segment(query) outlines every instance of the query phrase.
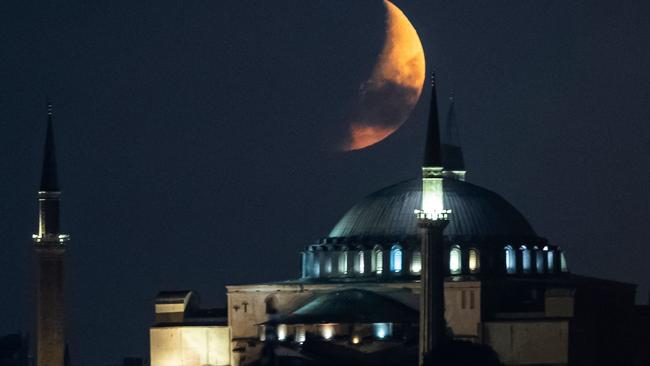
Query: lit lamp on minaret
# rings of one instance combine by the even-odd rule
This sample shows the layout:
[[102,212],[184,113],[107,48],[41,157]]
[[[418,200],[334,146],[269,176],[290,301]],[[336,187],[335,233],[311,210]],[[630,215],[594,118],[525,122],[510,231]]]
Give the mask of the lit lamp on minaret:
[[448,223],[448,216],[451,210],[445,210],[443,203],[443,168],[440,142],[435,77],[432,75],[432,92],[424,159],[422,169],[422,209],[416,211],[421,242],[422,265],[421,276],[419,361],[421,366],[424,362],[424,356],[432,351],[444,340],[446,329],[444,314],[444,258],[443,231]]
[[38,194],[38,201],[39,219],[38,234],[33,235],[37,259],[37,287],[36,351],[37,361],[36,366],[63,366],[65,349],[64,316],[64,261],[65,243],[68,239],[68,235],[61,234],[59,228],[59,212],[60,192],[58,184],[52,120],[52,107],[48,103],[48,117],[41,182]]

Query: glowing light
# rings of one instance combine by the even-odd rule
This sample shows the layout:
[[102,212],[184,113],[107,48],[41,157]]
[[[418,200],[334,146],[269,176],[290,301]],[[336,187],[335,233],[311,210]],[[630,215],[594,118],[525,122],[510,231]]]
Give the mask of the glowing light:
[[348,262],[348,250],[344,250],[340,252],[339,256],[338,265],[338,269],[339,273],[343,274],[347,274]]
[[548,251],[547,254],[547,268],[548,272],[552,273],[554,270],[554,251]]
[[561,252],[560,253],[560,263],[561,271],[564,272],[568,272],[568,265],[566,259],[565,253],[563,251]]
[[301,343],[305,342],[306,338],[306,334],[305,327],[303,326],[297,326],[296,329],[294,339],[297,342]]
[[505,259],[506,269],[507,273],[512,274],[516,272],[516,257],[514,249],[509,245],[504,248]]
[[402,262],[403,256],[401,247],[398,245],[396,245],[392,247],[391,252],[390,263],[391,271],[394,272],[398,273],[402,271]]
[[418,249],[412,253],[411,267],[410,269],[412,273],[420,273],[421,271],[422,266],[421,259],[421,253]]
[[520,249],[522,253],[522,266],[524,273],[530,273],[532,269],[531,260],[530,250],[524,245],[523,244],[520,248]]
[[287,325],[283,324],[279,324],[277,327],[277,338],[279,341],[283,341],[286,339],[287,333]]
[[354,345],[355,343],[355,345],[360,343],[360,337],[358,335],[354,335],[351,340]]
[[329,340],[333,338],[334,334],[334,326],[331,324],[326,324],[321,327],[321,333],[322,337],[326,340]]
[[372,259],[373,270],[377,275],[382,274],[383,270],[383,253],[381,249],[379,248],[375,248]]
[[442,168],[438,167],[422,167],[422,180],[423,184],[422,197],[422,211],[425,215],[429,215],[436,217],[440,214],[444,214],[446,211],[443,206],[443,198],[444,196],[443,189]]
[[357,272],[360,274],[364,274],[365,270],[364,256],[364,252],[363,251],[359,251],[356,260],[357,261],[356,266]]
[[478,251],[475,249],[470,249],[469,252],[469,261],[468,265],[470,272],[474,273],[477,272],[480,266],[480,260]]
[[459,247],[455,246],[450,250],[449,267],[451,273],[454,274],[458,274],[460,273],[462,268],[461,259],[461,251]]
[[374,325],[373,323],[374,334],[377,339],[384,339],[391,336],[392,334],[392,324],[390,323],[375,323]]

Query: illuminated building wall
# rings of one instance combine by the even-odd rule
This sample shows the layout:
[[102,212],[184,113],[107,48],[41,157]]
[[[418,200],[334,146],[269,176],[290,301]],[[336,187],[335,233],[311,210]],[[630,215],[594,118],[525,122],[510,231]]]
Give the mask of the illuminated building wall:
[[168,327],[154,327],[150,329],[150,348],[151,366],[176,366],[180,365],[187,366],[215,366],[230,365],[230,332],[228,326],[172,326]]

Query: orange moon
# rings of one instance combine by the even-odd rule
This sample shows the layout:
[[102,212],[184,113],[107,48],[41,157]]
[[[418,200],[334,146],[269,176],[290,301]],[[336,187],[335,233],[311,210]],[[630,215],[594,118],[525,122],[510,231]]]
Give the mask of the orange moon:
[[386,32],[384,45],[369,79],[362,84],[358,104],[349,118],[350,125],[348,138],[344,145],[343,149],[348,151],[362,149],[380,142],[399,128],[409,116],[413,108],[419,99],[425,77],[425,59],[422,44],[415,29],[408,19],[401,10],[388,0],[383,0],[386,11]]

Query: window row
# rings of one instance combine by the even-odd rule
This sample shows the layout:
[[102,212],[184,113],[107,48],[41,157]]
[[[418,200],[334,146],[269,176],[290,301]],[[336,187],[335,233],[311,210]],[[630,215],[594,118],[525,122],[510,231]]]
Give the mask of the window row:
[[[564,252],[553,249],[548,246],[544,246],[541,250],[536,246],[529,248],[525,245],[520,246],[516,251],[511,245],[506,245],[504,251],[506,272],[510,274],[521,272],[525,274],[536,273],[553,273],[558,270],[562,272],[568,272],[568,268],[566,258]],[[559,255],[559,263],[556,258]]]
[[258,329],[260,341],[272,341],[304,343],[307,339],[307,333],[312,338],[321,340],[330,341],[336,338],[348,338],[349,342],[356,345],[363,341],[380,340],[386,340],[394,337],[394,328],[393,323],[372,323],[368,324],[357,324],[351,328],[349,325],[334,324],[294,325],[281,324],[273,325],[260,325]]
[[[392,246],[388,252],[377,246],[372,251],[363,250],[321,251],[308,251],[303,253],[302,264],[302,276],[315,278],[320,277],[366,275],[370,274],[381,275],[387,272],[395,274],[409,273],[413,275],[420,274],[422,267],[422,256],[420,250],[416,249],[411,251],[408,259],[401,245],[397,244]],[[463,258],[463,254],[459,246],[455,245],[449,250],[449,273],[454,274],[459,274],[463,272],[463,267],[467,265],[468,273],[478,273],[480,268],[480,255],[478,249],[470,248],[467,253],[467,258]],[[385,251],[388,256],[388,260],[384,259]]]

